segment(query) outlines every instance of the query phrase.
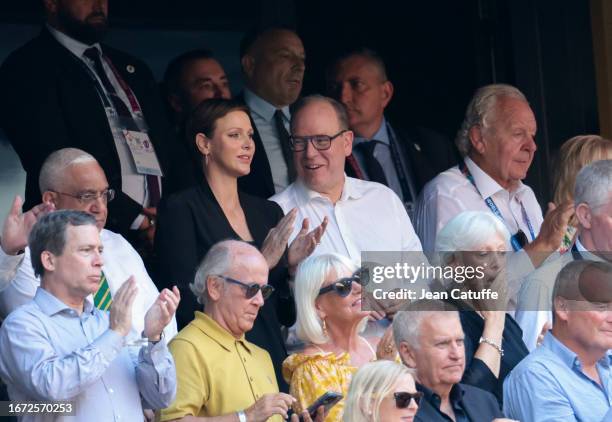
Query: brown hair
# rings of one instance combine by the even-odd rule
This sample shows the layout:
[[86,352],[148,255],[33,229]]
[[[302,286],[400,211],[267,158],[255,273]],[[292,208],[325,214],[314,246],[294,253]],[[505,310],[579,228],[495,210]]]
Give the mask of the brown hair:
[[219,119],[224,117],[231,112],[241,111],[249,115],[248,108],[244,104],[235,100],[231,100],[219,98],[213,98],[202,101],[191,113],[186,126],[186,130],[187,142],[195,148],[195,137],[199,132],[210,138],[214,137],[214,133],[216,128],[216,123]]

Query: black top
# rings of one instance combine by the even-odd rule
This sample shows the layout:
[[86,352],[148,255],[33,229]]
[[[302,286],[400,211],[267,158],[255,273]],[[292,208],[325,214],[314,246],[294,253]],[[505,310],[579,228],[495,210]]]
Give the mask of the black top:
[[462,379],[462,383],[472,385],[493,393],[501,406],[503,399],[503,383],[506,377],[510,372],[529,352],[522,339],[522,330],[513,317],[506,313],[504,329],[502,335],[502,347],[504,354],[501,359],[499,379],[494,375],[486,364],[478,358],[473,357],[480,344],[479,341],[484,329],[484,319],[467,304],[461,301],[449,299],[448,301],[459,309],[461,322],[465,337],[466,369]]
[[[203,183],[173,195],[162,201],[158,211],[158,224],[155,242],[156,250],[160,260],[160,277],[158,283],[160,289],[176,284],[181,292],[181,302],[176,316],[179,330],[194,319],[194,310],[202,310],[189,286],[193,281],[197,266],[211,247],[221,240],[232,239],[241,240],[231,226],[207,183]],[[287,264],[285,255],[279,263],[270,273],[268,283],[274,286],[275,291],[260,310],[252,330],[246,333],[246,339],[267,350],[271,356],[281,391],[288,391],[287,386],[282,377],[281,366],[287,355],[281,331],[281,324],[289,326],[295,322],[295,307],[287,282]],[[239,200],[245,215],[247,224],[254,239],[253,245],[260,248],[270,229],[274,227],[283,216],[282,210],[276,203],[239,192]]]
[[[460,383],[453,386],[449,398],[456,417],[456,422],[488,422],[494,419],[504,417],[494,396],[488,392],[478,388]],[[453,420],[444,413],[440,411],[440,406],[441,400],[439,396],[421,384],[416,383],[417,390],[423,392],[424,396],[420,404],[415,418],[415,422],[446,422]]]

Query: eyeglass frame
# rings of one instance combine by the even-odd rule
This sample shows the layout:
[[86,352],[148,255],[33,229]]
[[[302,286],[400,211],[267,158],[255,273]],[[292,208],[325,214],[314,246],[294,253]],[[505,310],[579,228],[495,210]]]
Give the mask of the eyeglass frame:
[[[349,129],[344,129],[332,136],[323,134],[308,136],[295,136],[293,135],[289,136],[290,144],[292,151],[297,152],[302,152],[306,150],[308,142],[310,142],[316,150],[321,151],[327,150],[331,148],[332,141],[340,136],[345,133],[349,131]],[[316,146],[315,139],[322,137],[329,138],[327,146],[323,148]],[[296,139],[302,141],[304,146],[302,149],[296,149],[295,143]]]
[[[329,285],[320,289],[317,297],[333,291],[341,297],[345,297],[349,296],[352,291],[352,283],[356,282],[363,287],[367,286],[369,283],[369,268],[365,267],[359,269],[349,277],[344,277],[339,279],[335,281]],[[336,287],[338,283],[346,286],[350,280],[350,290],[345,294],[340,293]],[[366,277],[362,277],[362,273],[366,275]]]
[[[264,301],[268,299],[273,293],[275,289],[272,285],[268,284],[261,285],[257,283],[248,283],[222,275],[214,275],[217,277],[222,279],[227,282],[241,286],[245,291],[245,295],[246,299],[251,299],[256,296],[259,291],[261,291]],[[248,290],[255,289],[254,293],[250,294]],[[264,293],[264,287],[270,293]]]
[[[78,200],[80,204],[85,205],[89,204],[101,198],[103,199],[105,203],[109,203],[115,198],[116,192],[113,188],[107,188],[101,191],[91,192],[93,191],[87,191],[82,193],[74,194],[52,190],[49,191],[62,195],[65,195],[74,198]],[[93,195],[88,199],[83,197],[87,195]],[[94,193],[96,197],[93,197]]]
[[[413,400],[414,400],[417,406],[419,406],[421,400],[424,396],[424,393],[418,391],[414,393],[406,392],[395,392],[393,396],[395,401],[396,408],[400,409],[404,409],[409,407]],[[399,400],[405,400],[404,395],[408,395],[408,400],[400,406]]]

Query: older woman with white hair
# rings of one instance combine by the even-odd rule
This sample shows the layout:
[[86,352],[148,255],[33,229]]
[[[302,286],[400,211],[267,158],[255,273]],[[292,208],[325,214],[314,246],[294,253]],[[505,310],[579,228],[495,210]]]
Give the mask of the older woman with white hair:
[[356,372],[351,382],[346,400],[346,406],[343,418],[343,422],[395,422],[399,421],[408,422],[413,421],[417,411],[419,403],[424,393],[417,392],[414,380],[409,369],[404,365],[390,361],[383,360],[366,364]]
[[[357,368],[376,359],[375,344],[360,335],[370,313],[362,309],[361,298],[362,285],[367,283],[358,266],[348,258],[339,254],[331,253],[308,258],[298,266],[295,282],[295,295],[297,312],[296,335],[307,344],[303,352],[290,355],[283,364],[283,375],[290,384],[290,392],[297,400],[295,407],[300,411],[312,404],[319,397],[330,390],[346,395],[352,375]],[[326,421],[340,421],[344,404],[342,400],[330,410]]]
[[[507,281],[504,255],[510,248],[510,234],[502,222],[491,213],[472,211],[461,213],[449,221],[441,230],[436,240],[436,249],[440,265],[452,267],[472,267],[479,277],[451,280],[445,287],[449,297],[442,297],[460,310],[461,322],[465,335],[466,368],[462,382],[490,391],[494,394],[500,403],[503,397],[502,388],[505,377],[529,352],[522,339],[522,331],[514,319],[505,311],[507,302],[504,291]],[[488,292],[495,292],[499,294],[498,299]]]

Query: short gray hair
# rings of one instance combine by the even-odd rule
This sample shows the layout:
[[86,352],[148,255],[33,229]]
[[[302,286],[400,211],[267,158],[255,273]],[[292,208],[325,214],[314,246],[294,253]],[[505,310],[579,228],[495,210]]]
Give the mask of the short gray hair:
[[449,316],[459,318],[459,314],[456,308],[451,304],[438,300],[419,300],[408,305],[405,311],[399,311],[394,317],[392,325],[394,339],[398,350],[400,349],[400,344],[404,342],[408,343],[412,348],[416,349],[420,348],[419,338],[423,321],[434,315],[439,315],[444,312]]
[[528,102],[523,93],[515,87],[507,84],[491,84],[477,89],[470,102],[467,108],[464,119],[456,137],[455,142],[458,149],[462,156],[466,156],[470,153],[472,146],[469,137],[469,130],[475,126],[487,127],[488,120],[492,112],[494,112],[500,98],[513,98],[522,100]]
[[593,208],[608,202],[610,194],[612,193],[612,160],[600,160],[592,163],[582,168],[576,177],[574,196],[574,201],[576,206],[582,203],[586,203]]
[[334,109],[340,130],[345,130],[349,129],[348,116],[345,107],[339,102],[329,97],[318,94],[314,94],[299,99],[292,108],[291,131],[293,134],[295,127],[295,123],[300,111],[307,106],[313,103],[318,102],[328,103]]
[[29,235],[28,244],[30,248],[31,260],[35,275],[42,277],[45,271],[41,258],[42,252],[47,251],[57,256],[62,255],[66,241],[66,232],[68,226],[78,226],[89,225],[96,226],[96,219],[91,215],[82,211],[68,210],[60,210],[48,214],[40,218],[33,227]]
[[91,154],[76,148],[64,148],[55,151],[48,156],[42,165],[39,176],[39,187],[41,194],[46,191],[58,189],[58,184],[61,184],[62,176],[65,169],[72,165],[90,162],[98,162]]

